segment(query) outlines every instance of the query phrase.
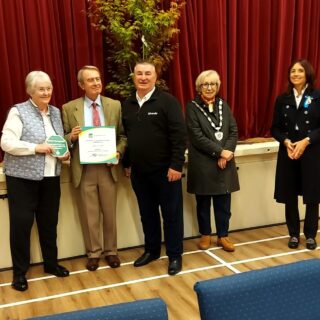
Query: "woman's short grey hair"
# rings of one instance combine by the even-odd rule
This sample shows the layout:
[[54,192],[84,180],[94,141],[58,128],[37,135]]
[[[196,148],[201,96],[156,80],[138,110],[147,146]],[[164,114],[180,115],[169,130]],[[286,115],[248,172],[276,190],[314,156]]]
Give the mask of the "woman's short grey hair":
[[50,78],[48,74],[42,71],[31,71],[26,77],[25,82],[26,92],[30,95],[34,93],[35,91],[35,87],[36,81],[40,80],[49,81],[52,87],[52,83]]
[[208,77],[209,76],[213,76],[215,84],[216,82],[217,84],[217,92],[219,91],[221,83],[219,74],[214,70],[205,70],[199,74],[195,82],[196,90],[198,93],[201,92],[201,86],[204,82],[204,79]]

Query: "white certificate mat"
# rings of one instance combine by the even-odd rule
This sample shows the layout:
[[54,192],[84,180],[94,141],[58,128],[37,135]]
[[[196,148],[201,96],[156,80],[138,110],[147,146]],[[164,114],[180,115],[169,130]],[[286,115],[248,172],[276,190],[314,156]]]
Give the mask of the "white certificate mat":
[[104,126],[100,127],[82,127],[79,136],[79,142],[80,164],[100,164],[104,163],[117,164],[118,162],[116,147],[116,137],[115,126]]

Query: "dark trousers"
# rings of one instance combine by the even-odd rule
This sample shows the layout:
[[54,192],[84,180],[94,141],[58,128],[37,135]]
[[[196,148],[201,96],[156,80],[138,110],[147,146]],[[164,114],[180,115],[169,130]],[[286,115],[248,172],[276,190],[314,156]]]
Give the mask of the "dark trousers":
[[[286,222],[290,236],[299,237],[300,233],[300,219],[298,205],[298,197],[289,202],[285,204],[285,212]],[[319,210],[319,204],[306,204],[306,209],[304,225],[304,234],[306,238],[315,238],[317,233],[318,228]]]
[[220,195],[196,195],[197,209],[197,215],[200,235],[210,235],[212,231],[211,228],[211,198],[213,202],[215,223],[218,237],[224,237],[228,236],[229,225],[229,221],[231,216],[231,210],[230,212],[231,204],[231,194],[224,194]]
[[172,182],[169,182],[167,178],[167,170],[163,170],[152,173],[142,173],[137,171],[132,168],[131,177],[132,186],[135,192],[138,202],[145,239],[145,251],[156,255],[160,254],[161,246],[161,224],[159,207],[160,207],[163,221],[164,236],[166,245],[166,253],[170,259],[176,258],[181,256],[183,251],[183,210],[182,189],[181,180]]
[[57,246],[56,244],[58,215],[60,196],[60,181],[59,177],[47,177],[40,181],[36,181],[7,176],[6,178],[7,184],[10,221],[10,243],[14,275],[25,275],[28,269],[30,262],[30,236],[34,218],[36,218],[40,243],[44,265],[50,267],[56,266],[57,262]]

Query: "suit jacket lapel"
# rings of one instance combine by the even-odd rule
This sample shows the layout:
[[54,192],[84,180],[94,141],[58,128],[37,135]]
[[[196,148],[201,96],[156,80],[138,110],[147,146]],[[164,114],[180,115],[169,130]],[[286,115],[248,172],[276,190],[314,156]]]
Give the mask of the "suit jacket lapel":
[[85,125],[84,120],[84,100],[83,98],[79,98],[81,99],[77,100],[75,107],[74,115],[76,120],[80,127],[83,127]]
[[303,105],[305,101],[305,93],[304,93],[299,104],[298,108],[299,110],[302,109]]
[[105,125],[107,126],[111,125],[110,124],[109,120],[110,122],[111,112],[111,108],[109,107],[109,103],[106,98],[106,97],[101,96],[101,99],[103,110],[105,121]]

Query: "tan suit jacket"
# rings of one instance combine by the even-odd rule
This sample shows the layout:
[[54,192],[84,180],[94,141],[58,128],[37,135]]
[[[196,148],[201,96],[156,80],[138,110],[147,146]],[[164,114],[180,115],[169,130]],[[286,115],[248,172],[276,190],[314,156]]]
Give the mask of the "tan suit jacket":
[[[62,106],[63,122],[65,137],[69,146],[71,154],[71,168],[73,185],[77,188],[79,186],[82,174],[83,167],[80,163],[78,141],[72,143],[70,139],[71,131],[73,127],[78,126],[82,127],[85,125],[84,120],[84,98],[82,97],[67,103]],[[117,150],[123,156],[127,142],[122,125],[121,108],[120,102],[103,96],[101,96],[101,100],[105,119],[105,126],[115,126],[116,130]],[[112,166],[111,170],[114,180],[117,181],[116,171],[114,166]]]

